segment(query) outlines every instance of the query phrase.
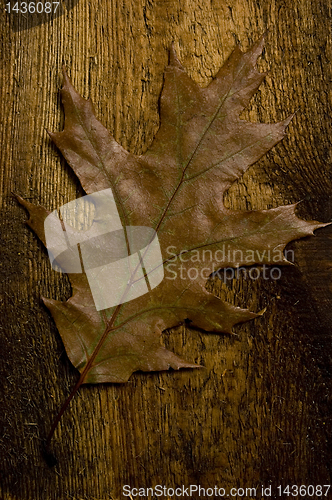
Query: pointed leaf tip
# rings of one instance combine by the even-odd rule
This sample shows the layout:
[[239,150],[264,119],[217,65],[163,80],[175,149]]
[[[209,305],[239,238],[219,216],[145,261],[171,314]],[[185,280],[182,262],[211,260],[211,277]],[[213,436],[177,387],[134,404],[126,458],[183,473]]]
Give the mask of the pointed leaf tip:
[[266,30],[258,39],[254,44],[254,48],[255,47],[259,48],[258,47],[262,50],[264,47],[266,40]]
[[177,53],[175,48],[174,41],[172,41],[169,51],[169,66],[174,66],[180,68],[178,69],[183,69],[183,67],[179,60],[177,56]]
[[266,40],[269,30],[267,28],[261,35],[258,39],[256,43],[259,44],[263,43],[263,47],[264,47]]
[[285,266],[283,265],[287,266],[291,266],[295,267],[295,263],[294,263],[290,261],[285,257],[284,258],[281,264],[279,265]]
[[11,192],[11,194],[15,197],[19,204],[26,208],[27,210],[28,208],[28,202],[22,197],[16,193],[15,192]]
[[62,65],[63,81],[63,83],[62,88],[63,88],[67,85],[72,86],[71,80],[70,79],[67,73],[65,65]]
[[12,191],[11,190],[11,194],[19,201],[19,200],[23,200],[23,198],[19,195],[16,193]]
[[247,53],[250,58],[253,65],[255,66],[257,62],[258,57],[261,55],[265,44],[265,38],[266,33],[263,33],[259,39],[251,46],[247,52]]
[[285,128],[287,128],[290,123],[294,117],[296,113],[295,111],[294,113],[293,113],[289,116],[282,122]]
[[257,317],[263,316],[265,313],[267,309],[267,307],[264,307],[263,309],[256,313],[257,315]]

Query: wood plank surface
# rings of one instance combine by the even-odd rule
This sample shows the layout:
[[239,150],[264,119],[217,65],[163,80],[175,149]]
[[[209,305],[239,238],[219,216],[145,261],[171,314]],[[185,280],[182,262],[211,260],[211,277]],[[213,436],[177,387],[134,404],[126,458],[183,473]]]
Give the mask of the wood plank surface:
[[82,194],[77,180],[45,132],[62,130],[64,119],[60,101],[61,67],[64,63],[78,92],[93,101],[98,116],[122,146],[137,154],[145,150],[159,127],[158,104],[168,52],[172,40],[187,71],[200,85],[206,86],[238,42],[245,50],[268,29],[266,47],[258,66],[269,75],[243,116],[253,121],[275,122],[296,111],[285,139],[232,186],[226,196],[227,206],[238,209],[269,208],[302,200],[298,208],[300,216],[326,222],[332,219],[331,146],[331,0],[100,0],[67,2],[63,14],[44,24],[22,17],[17,20],[0,10],[1,58],[0,88],[1,126],[1,160],[0,169],[1,321],[0,340],[1,376],[0,497],[6,500],[116,500],[123,498],[121,486],[144,487],[199,484],[203,487],[264,487],[292,484],[330,484],[332,463],[332,421],[331,243],[329,227],[319,231],[316,237],[292,244],[296,266],[282,270],[281,280],[236,280],[229,286],[214,283],[215,290],[230,301],[255,311],[267,308],[264,315],[252,322],[235,328],[235,337],[204,334],[181,326],[165,333],[161,342],[184,358],[205,365],[202,370],[133,375],[126,385],[83,386],[63,418],[52,443],[59,464],[49,469],[42,456],[40,447],[56,414],[77,379],[77,373],[68,360],[52,318],[41,302],[40,296],[64,299],[71,295],[68,281],[50,269],[47,253],[24,223],[27,216],[11,195],[13,191],[52,210]]

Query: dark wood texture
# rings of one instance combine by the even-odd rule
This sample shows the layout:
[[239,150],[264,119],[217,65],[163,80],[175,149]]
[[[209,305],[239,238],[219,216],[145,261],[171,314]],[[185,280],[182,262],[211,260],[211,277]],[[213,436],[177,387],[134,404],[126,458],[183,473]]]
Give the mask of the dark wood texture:
[[67,280],[51,271],[46,252],[24,223],[26,213],[11,196],[11,190],[52,210],[82,194],[77,181],[47,136],[46,130],[61,130],[64,121],[60,102],[61,66],[64,62],[76,88],[94,102],[98,116],[125,148],[138,154],[146,148],[158,128],[158,101],[170,44],[174,40],[180,58],[190,75],[201,85],[206,85],[239,41],[245,49],[268,28],[266,48],[258,66],[270,73],[244,116],[252,121],[278,121],[297,110],[285,140],[253,167],[227,192],[227,206],[239,209],[267,208],[303,200],[298,209],[301,216],[326,222],[332,218],[330,81],[332,70],[330,0],[212,0],[208,1],[106,0],[91,2],[81,0],[69,11],[47,24],[35,26],[23,17],[17,26],[1,9],[1,73],[0,77],[1,109],[1,297],[1,410],[0,465],[2,482],[0,497],[6,500],[120,500],[122,485],[140,486],[198,484],[202,486],[245,487],[274,484],[329,484],[332,465],[331,413],[332,291],[330,265],[332,251],[329,227],[317,232],[317,236],[292,244],[296,266],[282,270],[281,280],[236,280],[231,287],[214,285],[228,300],[256,311],[267,308],[263,317],[235,329],[235,337],[210,335],[180,327],[162,336],[166,346],[187,359],[205,365],[203,370],[134,375],[126,385],[83,386],[64,416],[52,443],[59,465],[49,469],[41,455],[41,445],[58,410],[78,377],[68,361],[55,325],[39,297],[67,298],[70,292]]

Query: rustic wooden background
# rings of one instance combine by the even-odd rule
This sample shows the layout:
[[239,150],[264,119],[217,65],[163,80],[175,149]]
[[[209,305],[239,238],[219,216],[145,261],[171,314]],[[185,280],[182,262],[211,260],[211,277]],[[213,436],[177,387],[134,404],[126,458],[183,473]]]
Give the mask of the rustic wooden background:
[[164,335],[163,342],[177,353],[206,366],[204,370],[134,375],[126,385],[83,386],[58,428],[52,445],[59,465],[49,469],[41,456],[41,445],[54,417],[78,376],[66,358],[61,339],[47,310],[42,306],[40,295],[64,299],[71,293],[66,279],[51,271],[45,250],[25,224],[26,213],[11,196],[11,190],[52,210],[82,194],[76,179],[47,136],[46,129],[61,130],[64,118],[60,102],[61,66],[64,62],[76,88],[94,102],[98,116],[125,148],[138,154],[148,146],[158,128],[158,104],[169,47],[172,41],[190,75],[203,86],[207,85],[237,42],[245,49],[268,29],[266,48],[258,66],[270,73],[244,116],[254,121],[277,121],[297,111],[286,138],[229,190],[226,199],[228,206],[240,209],[268,208],[302,200],[298,211],[303,217],[326,221],[332,220],[331,146],[331,0],[105,0],[95,1],[81,0],[50,23],[38,25],[35,19],[14,19],[1,10],[1,73],[0,77],[1,135],[1,328],[0,332],[1,378],[0,497],[5,500],[120,500],[122,485],[140,486],[198,484],[203,486],[244,487],[274,484],[330,484],[332,464],[332,359],[332,333],[331,228],[318,231],[316,237],[291,244],[297,265],[283,270],[280,281],[238,281],[227,291],[228,299],[257,311],[266,306],[265,316],[236,328],[236,337],[203,334],[180,327]]

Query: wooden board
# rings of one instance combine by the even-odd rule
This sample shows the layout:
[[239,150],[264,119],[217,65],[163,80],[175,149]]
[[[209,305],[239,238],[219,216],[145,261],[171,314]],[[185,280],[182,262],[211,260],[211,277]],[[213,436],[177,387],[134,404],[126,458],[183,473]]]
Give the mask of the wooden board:
[[245,49],[268,29],[267,44],[258,67],[269,75],[243,117],[255,121],[278,121],[296,111],[286,138],[229,190],[226,197],[227,206],[239,209],[267,208],[303,200],[298,209],[301,216],[328,222],[332,217],[331,150],[331,0],[205,0],[178,1],[172,0],[79,0],[53,21],[39,25],[22,17],[18,22],[0,10],[1,58],[0,91],[1,121],[1,236],[1,369],[0,418],[3,431],[0,440],[1,499],[8,500],[116,500],[122,498],[122,486],[145,487],[199,484],[203,487],[264,487],[292,484],[328,484],[331,480],[331,373],[332,337],[331,333],[330,228],[323,229],[317,237],[292,244],[297,265],[283,270],[280,280],[239,280],[223,293],[235,303],[258,311],[267,306],[265,316],[237,328],[235,337],[203,334],[180,327],[163,335],[165,345],[187,359],[204,364],[205,370],[133,375],[127,385],[83,386],[58,428],[52,445],[59,465],[49,469],[41,454],[41,445],[58,410],[78,376],[69,362],[52,319],[40,300],[41,295],[64,300],[70,293],[68,282],[50,269],[46,252],[25,224],[26,214],[11,196],[11,190],[52,210],[82,194],[76,179],[49,139],[46,130],[62,130],[63,114],[60,102],[61,67],[64,62],[76,88],[93,101],[99,118],[125,148],[137,154],[145,150],[159,127],[158,104],[170,44],[173,40],[180,58],[190,75],[202,86],[207,85],[237,42]]

